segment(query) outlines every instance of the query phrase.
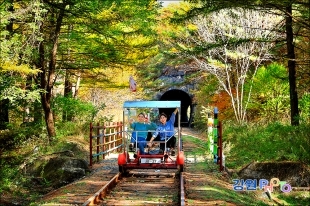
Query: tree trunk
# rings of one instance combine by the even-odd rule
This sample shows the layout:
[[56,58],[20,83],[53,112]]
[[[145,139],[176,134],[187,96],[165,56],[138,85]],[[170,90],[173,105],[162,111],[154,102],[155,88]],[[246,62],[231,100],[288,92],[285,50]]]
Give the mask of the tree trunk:
[[80,70],[77,74],[77,78],[75,87],[74,98],[77,99],[79,91],[79,89],[81,78],[81,74]]
[[287,50],[289,77],[290,93],[290,97],[291,117],[291,125],[295,125],[295,126],[299,125],[299,121],[298,100],[298,96],[296,88],[296,63],[295,58],[294,45],[293,43],[294,37],[292,25],[293,21],[292,16],[292,5],[291,5],[287,7],[286,8],[287,15],[286,18],[286,36]]
[[[68,98],[72,98],[72,89],[71,74],[69,70],[67,68],[66,70],[65,80],[64,91],[64,97]],[[73,117],[73,115],[71,111],[70,110],[68,111],[63,111],[63,115],[62,120],[65,121],[72,121]]]
[[41,42],[39,48],[39,52],[40,58],[39,62],[40,68],[42,72],[41,73],[40,80],[41,88],[46,90],[46,92],[45,93],[41,93],[41,101],[42,107],[44,111],[44,117],[46,125],[50,143],[52,141],[52,137],[56,136],[53,117],[51,110],[50,103],[51,90],[48,90],[48,87],[46,79],[46,75],[45,58],[44,60],[45,53],[44,48],[44,44],[45,43]]
[[58,46],[58,41],[61,27],[65,9],[66,5],[67,4],[62,4],[62,8],[60,10],[59,8],[59,13],[57,18],[56,25],[54,33],[51,33],[51,36],[52,48],[50,52],[50,56],[49,69],[47,70],[45,66],[45,60],[44,58],[45,54],[43,42],[41,42],[39,50],[40,50],[40,66],[42,71],[41,74],[41,88],[46,90],[45,91],[41,96],[42,105],[44,112],[45,121],[47,128],[49,138],[49,142],[51,142],[54,136],[56,136],[56,132],[54,124],[54,120],[52,111],[51,106],[52,90],[54,83],[55,79],[56,63],[56,58]]
[[9,122],[9,112],[8,108],[9,104],[9,100],[7,99],[5,99],[0,101],[0,130],[2,130],[7,129],[7,125]]
[[65,97],[72,97],[72,83],[70,77],[71,79],[71,75],[68,69],[66,69],[65,81],[64,94]]

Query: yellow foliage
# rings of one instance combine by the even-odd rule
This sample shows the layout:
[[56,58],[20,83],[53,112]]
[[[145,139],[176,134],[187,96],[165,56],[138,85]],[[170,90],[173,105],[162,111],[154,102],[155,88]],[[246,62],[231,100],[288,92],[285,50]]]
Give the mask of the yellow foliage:
[[110,19],[108,20],[113,19],[117,19],[119,18],[116,12],[113,12],[113,11],[117,6],[114,2],[113,5],[108,9],[102,10],[102,12],[100,12],[97,16],[98,19],[108,19],[106,20]]
[[115,67],[113,68],[98,68],[86,71],[85,72],[82,78],[84,79],[83,82],[84,85],[91,85],[91,87],[97,87],[104,88],[108,90],[112,90],[122,88],[129,88],[129,77],[134,74],[133,68],[128,67],[124,68],[126,67],[120,68]]
[[197,25],[192,24],[188,24],[187,27],[188,30],[192,31],[196,31],[197,29]]
[[259,57],[253,55],[247,56],[249,55],[239,52],[235,52],[227,51],[226,53],[229,58],[230,56],[230,58],[235,60],[245,58],[249,58],[249,60],[253,61],[257,61]]
[[239,56],[237,52],[232,52],[228,51],[227,50],[226,55],[232,59],[236,59],[240,58],[240,54]]
[[13,62],[5,62],[0,65],[0,72],[4,72],[2,73],[9,72],[13,72],[26,75],[35,75],[39,73],[40,71],[39,69],[35,69],[28,67],[30,66],[25,64],[19,65],[17,65]]
[[171,48],[170,51],[171,53],[175,53],[180,52],[175,48]]
[[214,67],[219,68],[225,69],[224,68],[227,66],[225,64],[220,61],[213,59],[209,58],[211,59],[208,59],[208,63]]

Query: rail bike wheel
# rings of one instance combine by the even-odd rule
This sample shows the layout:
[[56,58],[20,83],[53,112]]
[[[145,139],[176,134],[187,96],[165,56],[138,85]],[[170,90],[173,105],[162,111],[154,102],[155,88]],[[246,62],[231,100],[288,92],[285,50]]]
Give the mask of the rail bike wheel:
[[179,151],[178,156],[177,154],[177,159],[176,159],[178,167],[180,172],[183,172],[184,168],[185,159],[184,158],[184,153],[183,151]]
[[126,163],[130,161],[129,156],[129,154],[125,152],[122,152],[124,153],[120,153],[118,156],[118,159],[119,171],[121,174],[125,174],[129,172],[128,171],[124,165],[128,164]]
[[124,153],[120,153],[118,156],[118,165],[122,165],[126,164],[126,154]]
[[179,172],[184,172],[184,165],[179,165],[179,169],[178,167]]
[[119,165],[119,171],[121,174],[125,174],[129,172],[127,170],[124,166],[120,165]]

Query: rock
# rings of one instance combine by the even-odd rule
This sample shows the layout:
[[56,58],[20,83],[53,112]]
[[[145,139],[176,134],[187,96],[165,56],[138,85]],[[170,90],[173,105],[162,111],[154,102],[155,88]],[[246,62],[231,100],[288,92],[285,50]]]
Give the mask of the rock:
[[26,166],[26,172],[28,175],[45,179],[46,182],[50,183],[52,187],[57,188],[72,182],[85,176],[88,171],[89,173],[88,163],[83,159],[79,159],[66,156],[52,155],[47,157],[41,157],[35,160],[34,160],[32,164]]
[[299,162],[284,161],[282,162],[263,162],[261,163],[253,162],[247,165],[241,169],[238,173],[239,179],[265,179],[269,181],[273,178],[277,178],[281,181],[285,181],[289,183],[292,187],[309,187],[310,179],[310,168],[304,164]]

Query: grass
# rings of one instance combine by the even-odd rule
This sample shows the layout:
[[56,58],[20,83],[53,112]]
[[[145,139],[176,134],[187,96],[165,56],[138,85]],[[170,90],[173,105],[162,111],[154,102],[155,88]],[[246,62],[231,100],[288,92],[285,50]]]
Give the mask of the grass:
[[195,146],[192,150],[190,154],[193,155],[206,155],[210,154],[208,150],[208,143],[205,141],[201,141],[200,139],[191,137],[192,136],[185,135],[181,137],[184,143],[185,142],[190,143],[195,145]]
[[247,125],[243,126],[225,126],[225,130],[223,133],[223,142],[230,145],[228,153],[226,153],[226,163],[227,167],[232,168],[239,169],[243,166],[251,162],[256,161],[260,162],[267,161],[286,161],[284,160],[303,162],[308,165],[310,164],[310,154],[307,147],[310,145],[310,125],[305,125],[295,126],[285,125],[279,123],[275,123],[264,126]]
[[309,191],[292,191],[294,192],[286,193],[278,193],[274,194],[274,196],[282,201],[283,205],[287,205],[302,206],[307,205],[309,204],[310,196]]
[[199,190],[201,191],[199,192],[204,191],[203,195],[204,201],[215,199],[213,200],[221,200],[227,202],[234,203],[238,205],[268,205],[268,204],[263,202],[263,201],[255,199],[255,197],[254,193],[245,192],[241,193],[237,192],[217,186],[205,186]]
[[[200,177],[204,179],[199,180],[187,178],[186,182],[192,186],[188,187],[192,190],[187,190],[187,195],[186,199],[189,205],[196,205],[198,201],[202,201],[206,202],[211,201],[217,201],[217,203],[215,204],[224,205],[223,201],[228,203],[234,203],[238,205],[268,205],[260,200],[255,199],[254,193],[237,192],[231,189],[232,184],[229,180],[225,179],[219,171],[218,165],[214,163],[212,158],[209,158],[212,156],[208,150],[208,146],[207,142],[190,136],[182,136],[183,141],[190,145],[195,145],[195,147],[192,147],[190,151],[186,151],[185,155],[188,157],[196,157],[203,161],[195,161],[187,167],[185,171],[191,174],[193,173],[198,174],[205,174],[207,178]],[[226,187],[222,186],[226,184]]]
[[[275,123],[267,126],[226,126],[223,136],[224,141],[224,152],[226,156],[226,164],[229,168],[238,170],[245,165],[253,161],[267,161],[275,162],[285,160],[303,162],[308,166],[310,161],[309,152],[304,151],[305,146],[310,145],[309,142],[310,127],[305,125],[294,127]],[[198,161],[192,165],[189,172],[202,172],[214,178],[208,181],[209,185],[197,185],[197,188],[191,192],[199,194],[199,200],[209,200],[216,199],[234,203],[238,205],[268,205],[273,204],[261,190],[252,191],[245,191],[237,192],[232,189],[232,180],[238,176],[231,177],[226,180],[226,184],[230,186],[231,189],[224,188],[218,183],[222,178],[222,173],[218,172],[218,165],[214,164],[211,158],[207,158],[210,154],[208,150],[208,145],[205,141],[189,136],[183,136],[183,142],[191,143],[197,145],[189,152],[185,156],[193,156],[197,157],[202,155],[206,155],[205,161]],[[277,192],[272,193],[272,197],[277,198],[280,203],[284,205],[306,205],[310,202],[309,191],[297,192],[294,191],[289,193]],[[191,198],[187,201],[191,205],[195,205],[195,198]],[[186,180],[191,184],[192,180]]]

